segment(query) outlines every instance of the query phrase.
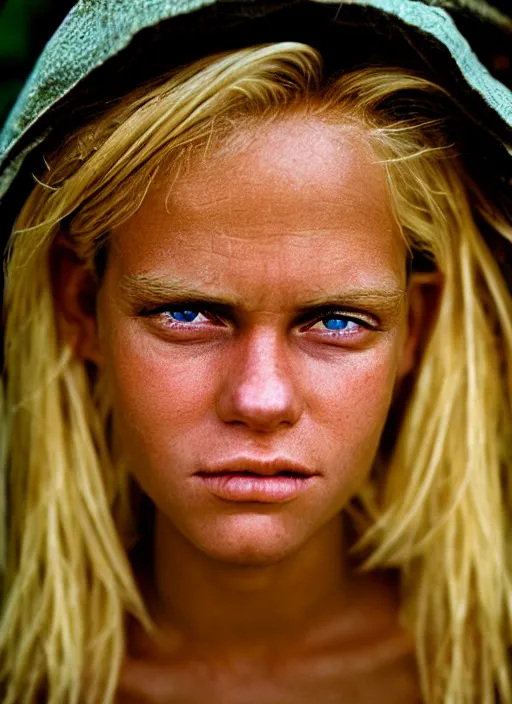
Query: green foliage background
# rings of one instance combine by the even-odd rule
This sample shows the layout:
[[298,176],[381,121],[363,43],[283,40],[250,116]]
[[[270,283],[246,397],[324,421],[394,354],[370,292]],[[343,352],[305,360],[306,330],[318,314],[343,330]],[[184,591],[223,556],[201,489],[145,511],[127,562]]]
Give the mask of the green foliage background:
[[74,0],[0,0],[0,124],[3,122],[18,93],[44,45],[74,4]]

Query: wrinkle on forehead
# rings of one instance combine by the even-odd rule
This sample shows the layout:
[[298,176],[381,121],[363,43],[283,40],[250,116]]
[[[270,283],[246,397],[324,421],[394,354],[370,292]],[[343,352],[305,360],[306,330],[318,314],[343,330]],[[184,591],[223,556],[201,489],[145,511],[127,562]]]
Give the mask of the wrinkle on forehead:
[[[367,197],[368,190],[373,192],[371,212],[365,214],[376,223],[385,220],[393,230],[398,229],[390,204],[385,172],[367,141],[362,130],[353,126],[335,126],[299,116],[285,118],[281,123],[263,124],[245,149],[235,153],[225,148],[206,160],[197,156],[189,161],[187,169],[170,185],[162,179],[147,197],[153,208],[185,224],[192,224],[202,218],[209,218],[208,231],[235,239],[250,236],[252,232],[262,239],[286,235],[323,236],[322,215],[331,210],[340,210],[340,224],[350,229],[352,220],[359,219],[368,206]],[[297,201],[278,197],[284,190],[289,195],[301,198],[316,210],[315,227],[297,227]],[[271,189],[276,196],[271,204],[261,195]],[[217,226],[220,205],[225,205],[222,214],[222,227]],[[325,188],[327,181],[333,186],[327,198]],[[245,218],[248,211],[257,217]],[[243,233],[238,226],[243,218]],[[227,177],[219,179],[219,173]]]
[[[119,231],[126,244],[120,253],[132,270],[142,260],[150,267],[201,272],[216,281],[229,277],[244,286],[264,280],[270,285],[297,286],[309,275],[329,282],[349,276],[354,284],[361,285],[376,277],[381,280],[387,276],[398,280],[405,272],[405,250],[391,206],[385,170],[358,128],[328,124],[312,118],[289,118],[258,129],[246,150],[239,153],[225,152],[203,161],[197,155],[171,184],[161,175],[149,191],[139,210]],[[127,236],[138,250],[138,256],[132,256]]]
[[[326,163],[326,154],[330,153],[328,161],[342,167],[342,172],[345,176],[345,186],[350,187],[350,176],[372,165],[375,178],[382,179],[384,172],[378,158],[370,144],[367,133],[361,125],[340,123],[336,124],[313,115],[288,113],[275,120],[262,119],[249,125],[243,123],[230,134],[222,136],[221,141],[210,140],[207,146],[198,146],[178,158],[177,169],[173,169],[174,177],[171,181],[167,172],[160,172],[152,188],[153,193],[164,194],[169,198],[173,197],[174,186],[178,183],[180,192],[185,192],[200,180],[203,185],[213,185],[218,177],[218,169],[224,169],[226,173],[236,174],[237,179],[271,178],[278,172],[289,188],[303,189],[314,184]],[[197,208],[207,207],[225,197],[216,192],[214,199],[208,196],[208,190],[194,193]],[[253,173],[247,174],[244,163],[250,157]]]

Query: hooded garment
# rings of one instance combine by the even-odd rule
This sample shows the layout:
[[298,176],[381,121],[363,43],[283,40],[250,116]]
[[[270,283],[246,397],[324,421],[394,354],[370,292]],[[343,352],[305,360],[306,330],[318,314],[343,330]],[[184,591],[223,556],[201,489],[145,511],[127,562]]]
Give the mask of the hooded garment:
[[[34,183],[33,174],[41,176],[44,147],[85,120],[108,100],[121,96],[138,83],[206,55],[253,44],[286,41],[303,42],[321,50],[327,71],[348,69],[359,65],[394,64],[418,70],[447,89],[461,108],[467,120],[472,155],[471,173],[503,209],[509,210],[512,167],[512,92],[503,84],[491,76],[456,25],[469,21],[497,28],[512,39],[512,20],[482,0],[239,0],[79,0],[42,52],[0,134],[0,235],[4,246],[16,215]],[[498,260],[510,262],[510,255],[495,251]]]
[[[445,88],[461,108],[467,123],[466,135],[470,156],[467,165],[483,190],[504,210],[510,212],[510,188],[512,169],[512,92],[489,74],[459,29],[467,20],[475,28],[481,22],[512,38],[512,21],[481,0],[296,0],[81,0],[71,11],[44,50],[0,134],[0,236],[4,245],[18,211],[34,184],[33,174],[41,176],[44,150],[105,106],[107,101],[119,97],[139,83],[206,55],[250,45],[284,41],[304,42],[320,50],[328,73],[363,65],[394,64],[419,71]],[[512,282],[512,247],[502,238],[490,245],[508,281]]]

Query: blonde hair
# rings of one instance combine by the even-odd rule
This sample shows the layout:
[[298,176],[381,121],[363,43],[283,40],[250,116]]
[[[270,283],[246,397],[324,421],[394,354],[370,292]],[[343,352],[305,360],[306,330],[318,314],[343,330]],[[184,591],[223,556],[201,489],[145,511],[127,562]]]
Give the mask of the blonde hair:
[[502,702],[512,702],[507,649],[512,639],[512,596],[510,550],[511,391],[512,301],[503,276],[482,234],[483,226],[511,241],[511,228],[466,172],[453,139],[456,109],[444,90],[429,80],[399,68],[367,68],[348,72],[330,81],[323,80],[321,58],[315,50],[302,44],[280,43],[208,57],[138,89],[71,135],[48,159],[45,183],[37,182],[17,219],[10,243],[6,275],[5,392],[2,424],[8,434],[3,471],[3,611],[0,623],[0,680],[5,686],[5,704],[33,702],[43,686],[48,704],[113,701],[125,648],[124,617],[129,612],[149,631],[154,627],[136,585],[128,553],[137,540],[136,490],[110,437],[108,392],[59,339],[50,261],[57,235],[64,236],[92,271],[110,230],[133,215],[158,171],[179,165],[181,156],[235,132],[246,121],[273,119],[294,108],[342,124],[359,124],[385,169],[397,218],[409,248],[443,273],[444,285],[435,324],[421,357],[390,453],[377,459],[376,468],[350,508],[360,532],[361,568],[396,567],[402,572],[402,614],[415,639],[424,698],[430,703],[494,702],[498,693]]

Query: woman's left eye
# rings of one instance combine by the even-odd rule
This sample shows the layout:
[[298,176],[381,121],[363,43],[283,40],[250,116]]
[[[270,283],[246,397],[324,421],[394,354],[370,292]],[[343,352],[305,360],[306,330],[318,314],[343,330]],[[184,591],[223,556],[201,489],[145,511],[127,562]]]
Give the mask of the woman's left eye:
[[357,319],[341,314],[329,314],[317,320],[309,329],[318,329],[336,333],[337,332],[352,334],[358,332],[363,327],[369,327],[368,323],[365,326],[365,321]]

